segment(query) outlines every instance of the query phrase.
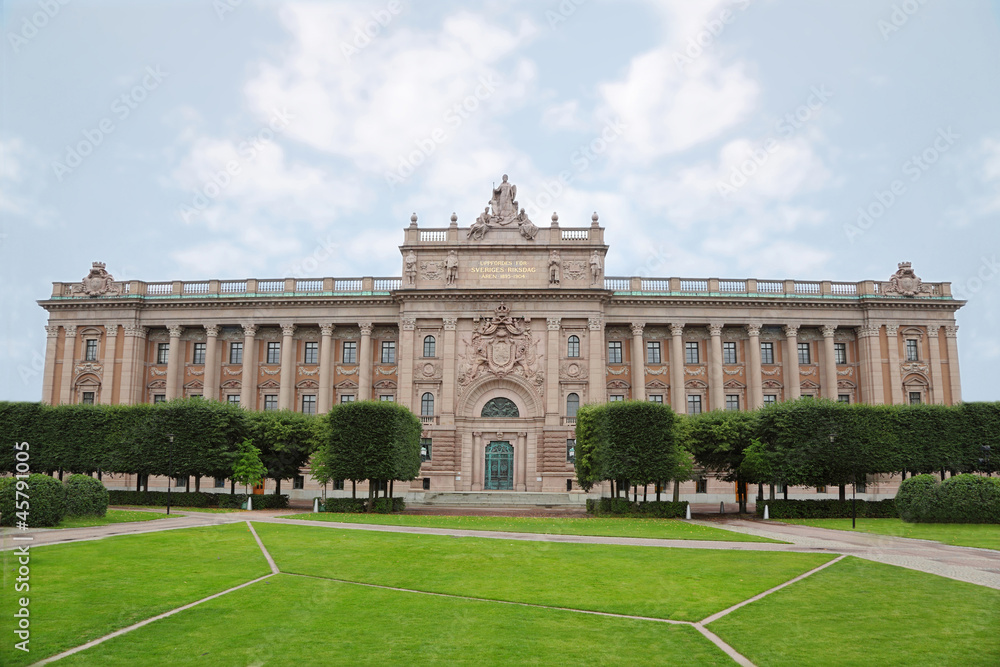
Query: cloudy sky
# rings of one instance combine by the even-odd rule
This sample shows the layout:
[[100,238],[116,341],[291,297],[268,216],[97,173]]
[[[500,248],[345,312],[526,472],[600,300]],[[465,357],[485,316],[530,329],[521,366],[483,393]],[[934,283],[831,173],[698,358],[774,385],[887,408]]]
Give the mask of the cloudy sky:
[[904,259],[927,281],[949,281],[968,304],[958,313],[965,399],[995,400],[1000,351],[1000,3],[973,0],[677,1],[550,0],[475,2],[348,2],[9,0],[2,2],[0,121],[1,312],[0,399],[39,400],[46,314],[35,302],[51,294],[51,281],[79,281],[94,260],[104,261],[116,280],[399,275],[401,231],[415,210],[424,226],[445,226],[454,210],[465,227],[485,205],[492,182],[507,172],[534,222],[545,225],[554,209],[564,226],[586,225],[596,209],[610,244],[607,275],[886,280]]

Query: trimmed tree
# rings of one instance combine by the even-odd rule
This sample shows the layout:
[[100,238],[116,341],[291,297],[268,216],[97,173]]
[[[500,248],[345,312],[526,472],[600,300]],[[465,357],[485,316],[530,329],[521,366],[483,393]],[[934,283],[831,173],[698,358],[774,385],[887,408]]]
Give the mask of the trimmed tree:
[[248,487],[256,486],[264,479],[267,473],[267,469],[260,459],[260,451],[254,447],[251,440],[248,438],[237,445],[236,456],[230,476],[236,482]]
[[261,459],[267,470],[266,477],[275,480],[275,495],[280,494],[281,480],[294,478],[303,466],[307,465],[311,456],[317,445],[317,418],[312,416],[285,410],[279,411],[255,412],[246,413],[249,435],[254,445],[260,452]]
[[637,486],[660,483],[674,478],[683,466],[685,458],[677,443],[676,434],[676,418],[671,408],[662,404],[643,401],[623,401],[606,404],[601,444],[598,459],[605,478]]
[[752,412],[722,411],[714,411],[698,415],[686,417],[682,431],[686,447],[693,455],[696,463],[706,470],[720,474],[723,480],[737,483],[738,490],[739,511],[744,514],[747,510],[747,481],[742,466],[746,451],[751,446],[757,427],[757,413]]
[[577,481],[581,488],[589,492],[594,485],[599,483],[605,479],[600,468],[598,457],[598,450],[602,437],[603,423],[606,413],[606,404],[587,404],[580,407],[577,413],[575,429],[576,440],[575,459],[574,463]]

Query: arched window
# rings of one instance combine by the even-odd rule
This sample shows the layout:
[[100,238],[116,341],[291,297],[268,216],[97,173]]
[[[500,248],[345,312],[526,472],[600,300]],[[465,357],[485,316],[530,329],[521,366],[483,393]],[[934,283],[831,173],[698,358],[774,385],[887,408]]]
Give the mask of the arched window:
[[481,417],[511,417],[515,418],[519,417],[519,411],[517,405],[508,398],[500,397],[489,400],[484,406],[481,413]]
[[424,338],[423,347],[423,357],[435,357],[436,349],[436,341],[435,336],[429,335]]
[[579,337],[575,335],[571,335],[568,339],[567,344],[567,356],[572,358],[580,356],[580,341]]
[[576,417],[580,402],[578,394],[574,393],[570,393],[567,397],[566,404],[566,417]]
[[421,416],[434,416],[434,398],[433,393],[427,392],[422,395],[421,402]]

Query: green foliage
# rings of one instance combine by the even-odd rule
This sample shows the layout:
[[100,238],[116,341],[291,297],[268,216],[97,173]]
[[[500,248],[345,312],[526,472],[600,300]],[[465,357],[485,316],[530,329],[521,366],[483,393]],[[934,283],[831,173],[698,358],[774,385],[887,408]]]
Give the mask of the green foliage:
[[308,464],[310,456],[318,444],[317,435],[320,418],[310,415],[305,415],[286,410],[246,413],[249,435],[253,444],[260,452],[260,458],[266,469],[266,477],[275,480],[279,485],[281,480],[290,479],[299,474],[299,469]]
[[[370,505],[366,499],[342,498],[327,498],[323,506],[323,511],[337,513],[366,513]],[[403,511],[405,507],[404,499],[399,497],[391,498],[382,497],[375,500],[372,506],[372,512],[383,514]]]
[[211,494],[215,496],[212,500],[216,503],[219,508],[240,509],[246,501],[248,497],[253,497],[252,506],[254,510],[271,509],[286,509],[288,506],[289,496],[285,494],[249,494],[240,493],[236,494]]
[[901,484],[897,494],[900,516],[904,521],[934,523],[1000,523],[1000,479],[969,474],[962,474],[947,479],[940,483],[929,475],[921,475],[906,480]]
[[588,513],[597,516],[606,515],[659,518],[682,518],[686,516],[687,502],[655,501],[636,503],[631,502],[624,498],[602,498],[598,499],[588,499],[586,505]]
[[259,450],[251,444],[251,440],[248,438],[238,445],[237,452],[237,457],[233,465],[230,477],[237,483],[248,486],[257,486],[264,478],[268,470],[261,461]]
[[698,415],[685,417],[683,422],[682,437],[686,447],[693,455],[696,463],[708,471],[719,473],[724,481],[737,481],[741,478],[739,472],[747,449],[751,446],[757,427],[757,413],[732,411],[714,411]]
[[676,442],[676,417],[669,406],[645,401],[620,401],[606,404],[602,439],[598,451],[598,458],[604,478],[624,481],[632,485],[644,485],[673,479],[681,466],[682,458]]
[[41,474],[31,474],[25,479],[5,478],[0,481],[0,525],[11,526],[24,522],[28,527],[48,527],[57,525],[66,514],[66,493],[62,483],[50,476]]
[[593,486],[603,480],[598,459],[598,449],[603,436],[603,429],[606,412],[606,404],[587,404],[580,407],[577,413],[575,429],[576,438],[575,459],[576,478],[580,487],[589,492]]
[[[213,507],[239,509],[246,500],[248,494],[242,493],[235,494],[194,492],[170,492],[171,505],[177,507]],[[113,490],[109,491],[110,505],[126,505],[160,507],[166,507],[168,493],[164,491],[119,491]],[[284,509],[288,507],[289,498],[288,494],[263,494],[253,496],[254,509]]]
[[105,516],[109,502],[109,493],[101,481],[87,475],[75,474],[67,477],[64,482],[67,506],[66,511],[66,516]]
[[856,516],[867,518],[894,518],[898,515],[895,501],[891,499],[878,501],[821,499],[813,500],[786,500],[776,499],[756,503],[756,516],[763,517],[765,504],[769,509],[769,518],[774,519],[826,518],[852,518],[852,502],[856,504]]

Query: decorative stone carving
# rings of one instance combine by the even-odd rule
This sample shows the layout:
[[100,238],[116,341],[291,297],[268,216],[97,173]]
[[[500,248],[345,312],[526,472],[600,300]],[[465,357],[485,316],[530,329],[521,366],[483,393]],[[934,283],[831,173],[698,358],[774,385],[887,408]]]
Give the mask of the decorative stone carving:
[[404,274],[408,286],[414,286],[417,273],[416,265],[417,261],[416,255],[410,249],[404,260]]
[[853,367],[849,367],[844,370],[838,370],[837,373],[838,376],[853,376]]
[[660,375],[665,374],[669,371],[667,367],[661,367],[657,368],[651,367],[647,367],[645,370],[646,373],[652,375]]
[[335,371],[339,374],[346,375],[353,375],[358,373],[358,368],[356,367],[351,368],[343,366],[337,366]]
[[71,295],[86,295],[91,297],[106,296],[119,296],[123,294],[124,290],[122,283],[114,281],[113,276],[106,271],[106,264],[102,262],[93,262],[90,272],[79,283],[71,286]]
[[880,293],[884,295],[896,295],[906,297],[913,297],[923,295],[928,295],[932,293],[931,287],[923,285],[922,281],[913,271],[911,262],[899,262],[897,272],[890,277],[889,282],[882,282],[880,288]]
[[375,375],[390,376],[394,376],[397,371],[397,366],[391,366],[387,367],[377,366],[374,370]]
[[439,261],[428,261],[420,263],[420,275],[423,280],[430,281],[436,281],[441,279],[444,271],[444,263]]
[[629,375],[629,369],[626,365],[616,370],[609,366],[607,369],[607,373],[610,375]]
[[631,331],[633,337],[638,336],[643,336],[643,331],[645,327],[645,323],[631,323],[630,327]]
[[549,285],[558,285],[560,282],[560,254],[558,250],[550,251],[548,266],[549,268]]
[[493,188],[489,204],[491,209],[490,225],[506,226],[516,219],[518,210],[516,200],[517,187],[508,181],[508,176],[504,174],[500,185]]
[[224,374],[228,376],[238,376],[242,374],[242,368],[234,368],[227,366],[223,370]]
[[779,382],[775,380],[766,380],[762,382],[762,387],[765,389],[781,389],[783,385]]
[[366,321],[364,322],[359,322],[359,327],[361,336],[371,336],[373,325],[372,321]]
[[582,380],[588,378],[588,371],[587,366],[579,362],[574,361],[563,363],[560,368],[560,380]]
[[293,337],[295,332],[296,325],[288,323],[282,323],[280,325],[282,336]]
[[807,375],[805,376],[815,375],[817,368],[815,367],[800,367],[800,375]]
[[103,367],[101,364],[92,362],[87,362],[82,364],[78,364],[75,369],[77,376],[86,373],[94,373],[99,374],[103,371]]
[[620,390],[621,389],[627,389],[631,386],[627,382],[620,380],[614,380],[607,383],[607,388],[610,389]]
[[724,325],[720,323],[710,323],[707,328],[711,337],[721,336]]
[[173,325],[167,327],[170,338],[180,338],[184,330],[184,326]]
[[335,329],[336,325],[329,323],[324,323],[320,325],[320,330],[321,336],[332,336]]
[[671,324],[669,325],[671,336],[676,337],[683,336],[684,332],[684,324]]
[[280,373],[280,368],[271,369],[266,367],[261,367],[260,370],[261,374],[268,375],[276,375]]
[[116,322],[108,322],[104,324],[105,334],[108,337],[117,337],[118,333],[118,328],[119,324]]
[[510,375],[518,375],[535,385],[536,391],[541,392],[543,377],[537,365],[537,344],[524,320],[511,317],[509,308],[502,302],[495,310],[494,317],[481,319],[469,339],[465,341],[465,353],[460,362],[457,381],[462,388],[467,387],[477,378],[486,374],[501,378]]
[[54,338],[58,337],[60,326],[56,324],[49,324],[44,326],[48,337],[49,338]]
[[156,376],[163,376],[167,375],[165,370],[160,370],[156,368],[150,368],[150,371],[151,375]]
[[250,323],[242,323],[243,333],[245,337],[247,336],[252,337],[256,335],[258,329],[257,325]]
[[457,326],[457,318],[443,318],[443,327],[446,331],[451,330],[456,330]]
[[561,318],[555,317],[557,318],[547,318],[546,321],[547,326],[547,330],[552,331],[558,331],[561,326]]
[[420,370],[422,374],[425,378],[431,378],[440,377],[440,370],[439,365],[429,362],[423,364]]
[[372,337],[378,339],[395,340],[397,335],[397,331],[395,327],[379,327],[372,330]]
[[193,376],[200,376],[204,375],[204,370],[189,370],[189,374]]
[[216,338],[219,335],[220,327],[216,325],[205,325],[205,333],[206,337]]
[[897,337],[899,329],[899,324],[886,324],[885,326],[888,339],[889,338],[893,338]]
[[586,264],[583,260],[570,260],[563,263],[563,273],[567,279],[574,280],[579,280],[585,278]]
[[831,338],[835,337],[837,326],[835,325],[823,325],[820,330],[823,337],[826,338]]
[[458,255],[456,250],[450,250],[445,261],[446,279],[446,285],[453,287],[455,286],[457,277],[459,260],[458,259]]
[[840,380],[837,384],[838,389],[843,390],[853,390],[857,387],[852,382]]
[[693,369],[689,369],[685,368],[686,375],[693,376],[700,376],[705,374],[705,367],[700,367]]
[[604,327],[603,318],[599,316],[594,317],[588,317],[588,329],[591,331],[601,331]]
[[759,323],[750,323],[744,326],[749,337],[759,337],[761,331],[762,325]]
[[[599,251],[594,250],[591,255],[590,259],[591,277],[591,285],[600,285],[603,278],[603,260]],[[596,212],[594,216],[595,223],[596,225]]]
[[401,318],[401,328],[406,331],[411,331],[415,330],[416,320],[415,318]]
[[521,236],[528,240],[534,240],[538,232],[538,228],[527,216],[524,208],[520,208],[519,212],[515,218],[518,224],[518,229]]
[[783,332],[786,338],[797,337],[799,329],[799,325],[787,325],[783,327]]
[[857,328],[857,338],[864,338],[875,337],[879,336],[880,326],[876,325],[865,325]]
[[946,325],[944,326],[946,337],[951,338],[957,338],[958,331],[959,327],[956,325]]
[[736,376],[741,375],[743,371],[741,368],[731,369],[724,368],[723,370],[724,374],[732,376]]
[[762,369],[761,372],[764,375],[769,376],[773,376],[779,374],[781,369],[778,367],[769,370],[767,369]]
[[316,375],[319,371],[319,367],[310,369],[303,367],[299,367],[299,373],[303,375]]
[[926,363],[912,362],[906,362],[901,364],[901,370],[904,372],[913,372],[926,373],[929,371],[929,367]]
[[610,339],[625,339],[631,336],[627,328],[618,326],[614,327],[609,327],[606,332],[607,337]]

